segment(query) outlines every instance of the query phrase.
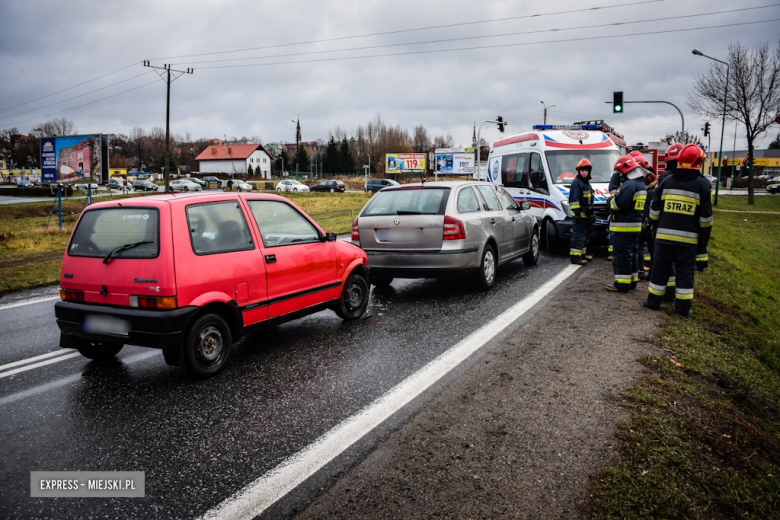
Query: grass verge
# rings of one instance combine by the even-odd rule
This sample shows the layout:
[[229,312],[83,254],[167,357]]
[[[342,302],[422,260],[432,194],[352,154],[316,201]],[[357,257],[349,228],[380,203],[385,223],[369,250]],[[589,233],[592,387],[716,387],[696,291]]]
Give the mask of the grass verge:
[[[49,230],[44,230],[53,202],[24,203],[0,206],[0,294],[11,291],[48,285],[58,283],[63,254],[71,233],[84,205],[84,199],[63,199],[63,230],[59,231],[57,210],[52,216]],[[355,217],[370,198],[369,194],[357,193],[334,194],[326,193],[290,193],[284,195],[308,213],[327,232],[348,233]],[[143,195],[132,194],[112,197],[116,199]],[[95,203],[106,201],[107,197],[95,198]]]
[[[594,477],[588,515],[597,518],[780,518],[780,304],[780,220],[775,215],[717,212],[709,249],[711,269],[697,275],[693,318],[685,319],[670,314],[655,341],[666,355],[641,360],[655,373],[627,389],[621,404],[634,410],[632,420],[617,427],[620,454],[612,466],[603,469]],[[763,197],[761,211],[780,211],[780,197]],[[753,210],[758,208],[723,197],[723,208]]]

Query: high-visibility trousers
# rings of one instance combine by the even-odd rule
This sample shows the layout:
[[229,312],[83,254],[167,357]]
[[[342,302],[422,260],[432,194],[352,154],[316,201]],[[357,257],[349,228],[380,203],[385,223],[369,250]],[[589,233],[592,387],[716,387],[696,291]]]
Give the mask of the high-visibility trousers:
[[696,246],[687,244],[670,244],[656,241],[653,257],[653,265],[649,285],[648,304],[659,307],[664,298],[670,278],[674,278],[675,311],[681,314],[686,314],[691,310],[693,296],[696,250]]
[[613,268],[615,279],[615,287],[621,292],[627,292],[632,289],[636,288],[638,280],[638,253],[639,233],[613,232]]

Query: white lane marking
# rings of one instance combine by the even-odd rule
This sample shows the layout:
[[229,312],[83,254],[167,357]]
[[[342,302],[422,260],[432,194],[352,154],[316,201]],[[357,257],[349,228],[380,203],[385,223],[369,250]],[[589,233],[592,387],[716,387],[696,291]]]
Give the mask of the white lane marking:
[[0,378],[4,378],[12,375],[30,370],[44,366],[62,361],[76,357],[82,355],[78,352],[72,352],[72,353],[62,356],[37,363],[1,373]]
[[58,300],[60,299],[60,296],[55,296],[35,299],[31,300],[27,300],[11,304],[0,306],[0,311],[18,307],[40,303],[49,301]]
[[[68,376],[46,383],[0,398],[0,406],[15,402],[25,398],[34,396],[79,380],[82,378],[82,373]],[[150,352],[144,352],[119,359],[125,364],[130,364],[152,357],[161,353],[161,350],[153,350]]]
[[323,467],[341,453],[430,387],[518,319],[562,283],[580,267],[576,265],[570,265],[531,294],[439,356],[360,412],[344,421],[308,446],[247,486],[204,515],[201,519],[250,519],[256,517]]
[[75,351],[74,349],[59,349],[61,350],[54,351],[41,355],[33,357],[10,363],[0,366],[0,371],[16,366],[22,365],[30,363],[55,356],[63,355]]

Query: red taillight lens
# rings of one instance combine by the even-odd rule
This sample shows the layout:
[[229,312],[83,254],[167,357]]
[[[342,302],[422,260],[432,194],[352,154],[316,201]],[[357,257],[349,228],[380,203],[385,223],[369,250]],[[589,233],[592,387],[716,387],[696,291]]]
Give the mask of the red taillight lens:
[[450,216],[444,216],[443,236],[443,240],[458,240],[466,238],[463,222]]
[[164,310],[177,308],[177,300],[175,296],[165,296],[161,297],[145,296],[130,296],[130,303],[131,307],[134,307],[150,309],[157,309]]
[[84,292],[80,290],[60,289],[60,296],[62,300],[69,301],[84,302]]
[[351,240],[359,243],[360,240],[359,235],[358,218],[356,218],[353,223],[352,226],[351,236]]

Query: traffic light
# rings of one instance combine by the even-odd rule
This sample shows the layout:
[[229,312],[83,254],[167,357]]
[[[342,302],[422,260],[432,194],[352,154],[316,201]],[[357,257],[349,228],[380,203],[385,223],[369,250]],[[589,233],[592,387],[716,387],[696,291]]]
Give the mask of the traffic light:
[[704,129],[703,129],[705,137],[709,135],[710,129],[710,124],[709,122],[705,122]]
[[619,92],[613,92],[613,113],[623,113],[623,91]]
[[505,124],[503,120],[502,116],[497,116],[497,120],[498,128],[501,133],[503,133],[505,129]]

